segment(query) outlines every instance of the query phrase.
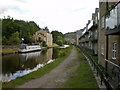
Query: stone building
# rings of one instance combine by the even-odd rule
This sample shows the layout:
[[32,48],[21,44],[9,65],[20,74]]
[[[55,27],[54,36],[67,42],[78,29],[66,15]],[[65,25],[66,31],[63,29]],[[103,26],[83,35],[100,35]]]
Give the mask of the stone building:
[[120,63],[120,54],[119,56],[120,50],[120,46],[119,48],[120,44],[120,2],[101,2],[99,3],[100,11],[100,23],[99,36],[100,34],[99,41],[99,52],[100,50],[99,57],[99,63],[104,67],[107,69],[108,69],[108,66],[110,63],[116,65],[116,66],[118,65],[119,67]]
[[40,30],[36,32],[35,35],[35,43],[45,41],[48,46],[52,45],[53,43],[53,41],[52,34],[48,33],[47,32],[43,30]]
[[77,30],[76,33],[76,45],[79,46],[79,39],[81,35],[82,37],[82,33],[84,29],[79,29],[81,30]]
[[99,10],[97,7],[95,10],[95,13],[92,14],[92,19],[90,20],[88,20],[88,22],[83,30],[82,34],[79,39],[79,42],[80,46],[84,47],[87,51],[90,51],[93,55],[97,55],[98,53],[98,34],[99,20]]
[[[99,8],[96,8],[95,11],[96,12],[92,14],[92,21],[91,19],[89,26],[88,24],[89,37],[88,35],[89,39],[89,44],[91,48],[89,48],[93,51],[93,55],[97,55],[98,53],[98,36],[99,22]],[[90,24],[91,24],[91,25],[90,26]]]
[[115,1],[117,2],[104,2],[106,1],[99,2],[100,13],[100,17],[99,26],[100,24],[99,31],[99,52],[98,56],[99,64],[101,64],[105,69],[106,75],[107,75],[111,78],[108,78],[109,82],[113,87],[117,88],[119,87],[120,79],[118,76],[120,75],[120,1],[118,0]]
[[[116,88],[120,87],[120,0],[100,0],[99,5],[99,10],[97,9],[96,8],[95,13],[92,14],[92,20],[89,20],[85,27],[83,33],[82,31],[82,35],[79,39],[79,41],[80,47],[88,52],[91,51],[95,54],[98,55],[98,63],[102,68],[105,75],[106,79],[109,83],[110,87]],[[108,1],[110,2],[107,2]]]

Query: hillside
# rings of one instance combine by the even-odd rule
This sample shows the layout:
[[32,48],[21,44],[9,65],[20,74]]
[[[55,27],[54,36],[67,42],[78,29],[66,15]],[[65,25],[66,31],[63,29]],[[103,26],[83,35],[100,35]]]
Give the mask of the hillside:
[[71,32],[64,34],[64,38],[67,38],[76,40],[76,32]]

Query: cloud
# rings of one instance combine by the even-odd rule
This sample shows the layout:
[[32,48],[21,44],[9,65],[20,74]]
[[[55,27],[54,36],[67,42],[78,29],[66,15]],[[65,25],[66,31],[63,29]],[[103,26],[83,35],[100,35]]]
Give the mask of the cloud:
[[8,16],[8,15],[16,19],[22,19],[28,21],[34,21],[42,28],[46,26],[51,30],[59,30],[59,31],[64,33],[69,32],[71,32],[79,29],[84,28],[89,19],[91,19],[92,15],[95,11],[95,8],[98,7],[99,1],[100,0],[3,0],[1,4],[0,2],[0,7],[2,4],[2,9],[0,9],[0,18],[2,18],[4,16]]
[[10,6],[0,6],[0,14],[2,14],[7,11],[9,10]]

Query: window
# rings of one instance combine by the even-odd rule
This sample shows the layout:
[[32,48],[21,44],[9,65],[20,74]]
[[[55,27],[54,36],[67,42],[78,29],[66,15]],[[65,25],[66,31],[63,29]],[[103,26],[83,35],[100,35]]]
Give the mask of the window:
[[91,47],[90,48],[93,49],[92,47],[93,47],[92,43],[91,42]]
[[105,26],[104,16],[102,16],[102,28],[106,27]]
[[89,48],[91,46],[89,41]]
[[116,50],[117,46],[117,43],[112,43],[112,59],[116,59],[116,55],[117,49]]
[[96,15],[95,20],[95,24],[97,24],[97,20],[98,20]]
[[101,54],[104,55],[104,44],[102,44],[101,47]]
[[98,13],[98,21],[99,19],[99,11]]

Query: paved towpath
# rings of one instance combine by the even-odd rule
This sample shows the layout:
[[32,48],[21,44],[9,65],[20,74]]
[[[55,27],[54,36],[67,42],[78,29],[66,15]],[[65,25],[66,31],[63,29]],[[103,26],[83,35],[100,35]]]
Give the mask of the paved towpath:
[[46,74],[40,78],[34,79],[27,82],[23,85],[16,87],[19,88],[39,88],[37,87],[46,88],[58,88],[62,87],[62,86],[64,83],[68,78],[73,76],[76,70],[80,64],[80,62],[77,58],[77,51],[75,47],[74,46],[71,52],[69,57],[67,58],[62,62],[55,68],[48,73]]

